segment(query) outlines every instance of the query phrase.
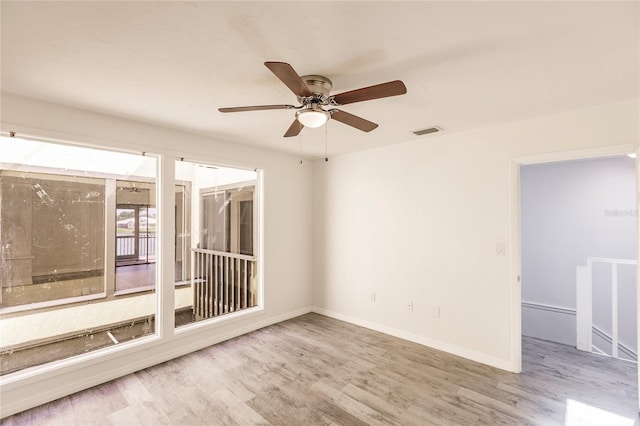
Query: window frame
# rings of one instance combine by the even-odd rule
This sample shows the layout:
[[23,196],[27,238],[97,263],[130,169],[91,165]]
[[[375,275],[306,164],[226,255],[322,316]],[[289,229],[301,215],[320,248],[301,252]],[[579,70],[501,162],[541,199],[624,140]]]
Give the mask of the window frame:
[[[104,197],[104,249],[102,267],[103,265],[102,291],[91,294],[68,297],[18,305],[5,307],[0,306],[0,318],[7,314],[17,314],[28,311],[40,311],[55,308],[61,306],[103,300],[107,298],[109,293],[108,265],[109,261],[109,253],[107,252],[108,228],[108,195],[109,179],[102,174],[99,176],[86,176],[90,179],[102,179],[104,182],[104,188],[105,192]],[[78,177],[77,174],[69,170],[63,170],[47,167],[34,166],[20,167],[20,170],[16,170],[9,167],[9,164],[0,162],[0,171],[5,176],[16,176],[20,174],[25,174],[30,178],[41,178],[36,175],[48,175],[50,181],[57,181],[74,182],[71,178]]]
[[[153,289],[143,289],[135,294],[131,292],[115,293],[115,213],[115,198],[117,181],[130,181],[133,176],[136,182],[147,182],[157,184],[161,155],[154,153],[133,153],[129,151],[90,145],[83,143],[64,143],[46,138],[22,136],[18,139],[62,147],[69,147],[81,149],[88,149],[119,154],[138,155],[154,158],[153,177],[136,176],[49,166],[0,162],[0,169],[10,174],[37,175],[45,174],[51,176],[53,181],[58,180],[73,182],[73,178],[93,180],[102,180],[104,184],[104,224],[102,265],[104,272],[102,279],[102,292],[93,294],[76,296],[0,308],[0,320],[10,320],[18,317],[43,314],[68,309],[80,309],[84,306],[98,306],[103,303],[113,302],[136,296],[152,293]],[[92,350],[86,353],[68,356],[52,361],[28,367],[0,376],[0,383],[4,383],[7,378],[20,377],[24,374],[30,375],[46,371],[49,365],[65,365],[76,362],[81,363],[84,358],[93,358],[94,353],[114,351],[114,347],[110,346]],[[1,350],[18,350],[49,341],[53,336],[32,339],[12,345],[4,346]],[[154,339],[158,337],[158,330],[155,326],[153,332],[113,346],[126,346],[143,339]],[[54,337],[80,336],[94,329],[90,328],[82,331],[65,332]],[[157,318],[158,314],[157,296],[154,305],[154,309],[148,316]],[[102,329],[105,325],[95,325],[95,329]],[[137,320],[142,317],[132,317],[131,320]],[[1,137],[6,138],[7,134],[1,133]],[[156,185],[155,198],[159,191]]]
[[[204,155],[192,162],[256,171],[254,191],[254,233],[258,234],[255,240],[254,255],[257,261],[256,270],[257,276],[258,298],[256,306],[222,316],[188,324],[177,329],[173,323],[173,302],[175,289],[179,284],[172,280],[161,281],[167,274],[167,267],[175,264],[175,257],[164,254],[173,250],[174,229],[168,230],[167,226],[175,227],[173,199],[170,208],[161,200],[170,198],[164,193],[168,187],[174,196],[175,187],[180,181],[175,180],[175,168],[168,165],[185,159],[170,151],[160,148],[151,154],[156,158],[156,191],[158,214],[158,246],[158,264],[164,263],[163,267],[156,269],[156,283],[161,282],[162,286],[156,285],[156,322],[154,333],[115,345],[16,371],[0,377],[0,388],[8,392],[35,380],[44,380],[99,365],[128,357],[139,360],[131,365],[127,365],[105,374],[114,378],[129,372],[173,358],[177,354],[185,354],[225,339],[205,331],[225,324],[230,326],[241,319],[254,317],[264,312],[264,261],[263,250],[264,220],[263,190],[265,170],[240,163],[232,163]],[[132,151],[133,143],[126,146],[111,146],[103,140],[93,143],[86,138],[81,142],[20,134],[18,138],[57,145],[94,149],[112,152],[146,155],[144,149]],[[182,347],[172,352],[164,352],[143,361],[139,359],[140,355],[157,346],[169,348],[176,342],[194,338],[202,335],[198,342],[192,342],[188,348]],[[99,298],[95,295],[80,296],[69,303],[69,307],[86,304],[85,298],[105,301],[109,299],[106,294]],[[37,173],[51,168],[57,174],[76,174],[53,168],[23,165]],[[10,318],[21,313],[1,310],[0,318]],[[125,178],[129,176],[119,176],[103,173],[94,173],[91,177],[107,176],[112,179]],[[55,310],[57,306],[39,307],[36,312]],[[135,296],[140,293],[133,292],[111,296],[127,297]],[[113,264],[115,267],[115,246],[105,252],[113,255]],[[171,250],[167,250],[166,242],[171,235]],[[12,136],[2,130],[1,137]],[[105,380],[92,379],[97,384]],[[112,200],[115,207],[115,195]],[[0,163],[3,168],[7,163]],[[112,215],[106,214],[107,219]]]
[[[104,271],[102,287],[103,291],[98,293],[70,297],[6,307],[0,307],[0,318],[6,314],[17,314],[29,311],[40,312],[57,308],[61,306],[74,306],[89,302],[104,302],[119,297],[127,296],[155,291],[155,285],[123,290],[116,290],[116,221],[112,214],[117,211],[117,205],[115,201],[117,182],[122,181],[132,181],[130,176],[97,172],[86,178],[104,180],[105,195],[104,202],[104,253],[103,267]],[[7,172],[9,176],[24,173],[30,175],[48,175],[54,178],[49,180],[64,180],[56,177],[78,177],[78,171],[41,166],[21,165],[18,172],[10,164],[0,162],[0,171]],[[156,183],[144,177],[136,176],[135,182],[151,183],[157,187]],[[38,140],[36,141],[67,146],[63,144]],[[160,155],[156,155],[156,162],[159,162]],[[158,250],[158,243],[156,238],[155,249]],[[104,148],[88,147],[94,149],[102,149]],[[110,150],[112,152],[127,152]]]

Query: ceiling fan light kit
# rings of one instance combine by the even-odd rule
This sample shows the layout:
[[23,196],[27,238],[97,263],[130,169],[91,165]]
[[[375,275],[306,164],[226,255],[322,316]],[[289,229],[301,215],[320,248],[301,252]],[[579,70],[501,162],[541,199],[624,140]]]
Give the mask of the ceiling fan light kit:
[[377,124],[335,108],[325,110],[322,106],[338,106],[358,102],[405,94],[407,90],[403,82],[398,80],[354,90],[330,96],[332,85],[331,79],[317,75],[308,75],[300,77],[288,63],[278,62],[265,62],[265,66],[271,70],[296,96],[300,106],[288,105],[269,105],[219,108],[220,112],[226,113],[278,109],[297,109],[294,121],[284,135],[284,137],[298,136],[303,127],[316,128],[321,127],[331,118],[365,132],[369,132],[378,127]]
[[330,117],[330,113],[315,105],[311,105],[306,108],[296,112],[296,118],[303,126],[311,128],[316,128],[320,127],[326,123]]

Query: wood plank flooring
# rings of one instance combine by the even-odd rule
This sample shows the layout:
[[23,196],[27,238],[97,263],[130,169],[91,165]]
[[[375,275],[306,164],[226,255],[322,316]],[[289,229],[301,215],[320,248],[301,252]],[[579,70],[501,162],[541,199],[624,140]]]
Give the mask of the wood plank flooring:
[[2,425],[250,425],[589,425],[631,425],[638,422],[636,364],[580,352],[570,347],[529,338],[523,340],[523,374],[516,375],[383,334],[315,314],[308,314],[225,342],[4,419]]

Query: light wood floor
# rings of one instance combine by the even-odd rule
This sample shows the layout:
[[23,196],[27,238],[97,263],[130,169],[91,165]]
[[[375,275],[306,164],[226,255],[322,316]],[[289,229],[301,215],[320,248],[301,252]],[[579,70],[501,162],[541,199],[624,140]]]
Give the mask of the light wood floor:
[[523,343],[524,372],[516,375],[379,333],[314,314],[308,314],[205,349],[7,418],[2,423],[7,426],[48,424],[65,425],[111,424],[116,425],[217,425],[240,424],[307,425],[325,424],[358,425],[362,424],[439,425],[632,425],[637,419],[636,364],[580,352],[567,346],[526,338]]

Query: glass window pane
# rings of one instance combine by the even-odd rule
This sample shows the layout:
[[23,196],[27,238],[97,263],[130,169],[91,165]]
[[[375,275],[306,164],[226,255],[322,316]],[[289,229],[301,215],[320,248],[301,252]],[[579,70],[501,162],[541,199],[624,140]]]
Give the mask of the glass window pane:
[[255,198],[259,175],[256,171],[197,164],[180,161],[176,163],[176,180],[185,183],[193,195],[188,203],[181,205],[182,214],[193,218],[187,231],[176,228],[176,235],[184,234],[191,236],[182,241],[191,261],[191,278],[176,288],[176,326],[217,317],[257,306],[258,300],[258,261],[254,249],[257,237],[257,219]]
[[115,290],[120,293],[127,292],[153,290],[155,286],[156,266],[156,240],[157,214],[155,204],[155,184],[147,182],[117,180],[116,185],[116,286]]
[[230,249],[228,234],[229,224],[229,203],[226,192],[205,193],[202,197],[202,229],[200,233],[202,237],[201,248],[219,251],[229,251]]
[[14,171],[0,170],[0,235],[2,239],[3,256],[1,308],[104,293],[104,228],[105,186],[104,179],[79,178],[39,173],[19,173]]
[[[134,283],[132,293],[115,291],[125,284],[117,270],[119,263],[128,262],[131,266],[155,268],[155,242],[156,218],[155,203],[156,159],[152,156],[144,156],[2,137],[0,143],[0,302],[2,339],[0,349],[0,374],[6,374],[26,368],[88,352],[154,333],[157,301],[154,289],[155,270],[145,271],[129,281]],[[134,245],[124,238],[118,241],[118,235],[133,235]],[[135,196],[120,195],[122,191],[137,192]],[[148,287],[140,292],[141,284]]]
[[247,201],[240,201],[239,205],[240,209],[239,237],[240,241],[240,246],[239,253],[247,255],[253,255],[253,203],[252,199]]
[[175,263],[175,275],[176,285],[180,285],[184,284],[190,279],[191,263],[191,256],[189,252],[190,242],[190,235],[191,213],[190,209],[191,201],[191,185],[186,182],[176,185],[175,190]]

